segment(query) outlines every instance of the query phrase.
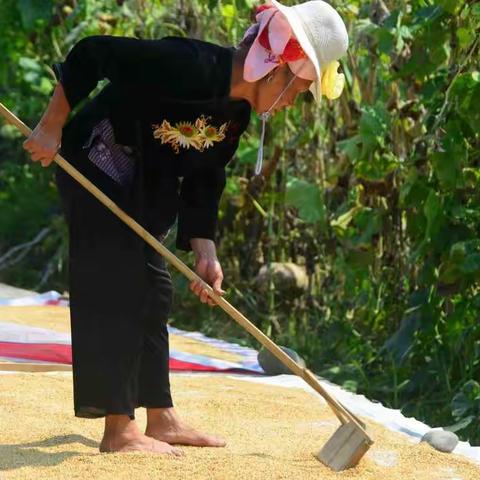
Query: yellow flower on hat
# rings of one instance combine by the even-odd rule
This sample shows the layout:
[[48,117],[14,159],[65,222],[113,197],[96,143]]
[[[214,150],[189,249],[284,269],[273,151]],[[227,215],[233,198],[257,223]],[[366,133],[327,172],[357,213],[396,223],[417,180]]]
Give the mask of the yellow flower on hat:
[[343,90],[345,82],[345,77],[343,73],[339,74],[337,70],[340,65],[338,61],[333,61],[328,64],[322,76],[321,84],[322,94],[330,99],[334,99],[338,98],[341,94]]

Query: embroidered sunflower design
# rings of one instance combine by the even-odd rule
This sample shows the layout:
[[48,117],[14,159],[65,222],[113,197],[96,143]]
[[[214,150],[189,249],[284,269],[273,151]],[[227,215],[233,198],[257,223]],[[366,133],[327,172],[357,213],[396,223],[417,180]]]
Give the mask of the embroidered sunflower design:
[[212,117],[206,117],[202,114],[193,124],[190,122],[177,122],[173,127],[166,119],[160,124],[152,124],[154,138],[161,140],[161,144],[170,144],[177,155],[180,151],[180,147],[188,149],[192,147],[202,152],[206,148],[213,146],[215,142],[219,142],[224,140],[226,131],[230,122],[226,122],[218,128],[206,122]]

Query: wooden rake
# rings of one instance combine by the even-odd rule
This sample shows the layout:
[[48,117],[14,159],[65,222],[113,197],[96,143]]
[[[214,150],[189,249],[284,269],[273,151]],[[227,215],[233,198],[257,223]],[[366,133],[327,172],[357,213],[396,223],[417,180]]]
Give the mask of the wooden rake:
[[[267,336],[257,328],[242,314],[221,296],[216,294],[208,284],[173,254],[153,236],[115,204],[111,199],[104,194],[82,174],[57,153],[53,160],[59,165],[102,203],[141,237],[145,241],[191,281],[199,281],[207,291],[209,296],[228,314],[251,334],[279,360],[295,374],[302,378],[317,392],[324,398],[342,424],[316,455],[317,459],[335,471],[339,471],[355,466],[368,450],[373,443],[365,428],[365,424],[326,391],[314,374],[309,369],[302,367],[293,360]],[[28,138],[32,131],[0,102],[0,113],[8,122],[14,125]]]

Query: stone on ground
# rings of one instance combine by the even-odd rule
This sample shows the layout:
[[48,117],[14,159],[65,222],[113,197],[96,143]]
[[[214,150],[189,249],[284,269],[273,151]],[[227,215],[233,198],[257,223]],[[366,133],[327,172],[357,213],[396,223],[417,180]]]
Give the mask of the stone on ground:
[[[260,365],[263,369],[268,375],[293,374],[293,372],[272,354],[269,350],[264,347],[262,347],[258,353],[257,357]],[[292,349],[283,346],[279,346],[285,353],[302,367],[305,367],[305,361],[301,358],[297,352]]]
[[457,445],[459,441],[458,436],[454,433],[449,431],[439,430],[431,430],[422,437],[422,442],[426,442],[437,450],[442,452],[449,453],[453,451]]

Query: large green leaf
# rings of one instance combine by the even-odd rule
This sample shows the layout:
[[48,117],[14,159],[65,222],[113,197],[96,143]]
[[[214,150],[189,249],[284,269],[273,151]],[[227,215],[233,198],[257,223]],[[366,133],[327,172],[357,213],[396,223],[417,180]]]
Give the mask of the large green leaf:
[[379,104],[375,106],[368,106],[364,107],[359,124],[359,133],[350,138],[338,142],[338,146],[349,158],[354,164],[356,168],[356,173],[360,176],[372,179],[378,179],[382,178],[395,167],[395,158],[390,154],[385,153],[373,155],[376,150],[384,147],[389,125],[388,115],[383,105]]
[[383,105],[379,104],[375,107],[365,106],[359,125],[360,136],[364,147],[364,155],[378,145],[383,146],[385,142],[385,136],[387,132],[389,122],[387,113]]
[[358,247],[362,246],[366,247],[370,246],[372,237],[379,232],[382,226],[382,216],[381,212],[370,208],[363,208],[355,217],[354,222],[358,233],[351,239],[353,245]]
[[458,106],[458,111],[463,120],[469,124],[472,129],[477,135],[480,134],[480,110],[478,107],[478,99],[480,95],[480,71],[472,71],[458,76],[458,77],[452,87],[451,94],[452,101]]
[[350,160],[355,160],[360,157],[360,150],[362,139],[360,135],[356,135],[350,138],[338,142],[339,148],[348,156]]
[[309,223],[319,222],[324,223],[326,218],[322,191],[317,185],[293,177],[288,180],[286,187],[285,203],[288,206],[294,207],[298,209],[299,217],[303,220]]
[[435,173],[442,187],[449,189],[454,188],[460,175],[460,168],[455,158],[446,153],[441,152],[433,153],[430,158]]

